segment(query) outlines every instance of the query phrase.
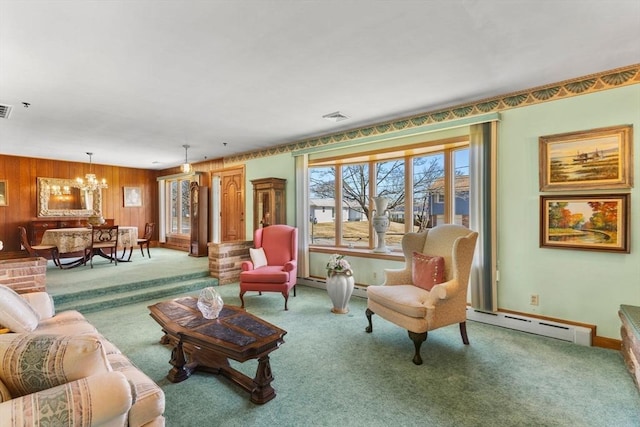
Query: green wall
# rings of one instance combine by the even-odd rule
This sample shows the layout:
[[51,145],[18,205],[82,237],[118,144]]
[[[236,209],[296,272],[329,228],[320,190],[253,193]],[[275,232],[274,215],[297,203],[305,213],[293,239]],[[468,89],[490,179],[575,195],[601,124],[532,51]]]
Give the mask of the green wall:
[[[634,169],[637,182],[640,178],[638,171],[640,163],[640,84],[616,89],[503,111],[498,129],[498,265],[500,276],[498,287],[498,308],[597,325],[597,336],[620,339],[617,311],[620,304],[640,305],[640,192],[635,188],[631,190],[631,253],[627,254],[539,248],[538,136],[626,124],[634,124]],[[247,161],[247,190],[251,191],[250,179],[272,177],[287,178],[287,223],[295,224],[295,170],[293,157],[288,153]],[[375,260],[350,256],[359,283],[382,284],[382,268],[399,268],[403,263]],[[324,254],[311,254],[311,274],[323,275],[328,256]],[[528,305],[530,294],[539,294],[539,306]],[[253,199],[247,194],[247,213],[253,212]],[[253,236],[252,224],[247,222],[247,236]]]
[[273,177],[286,179],[286,223],[290,225],[295,225],[295,215],[296,211],[295,198],[295,163],[291,153],[287,153],[277,155],[258,158],[246,162],[246,180],[245,184],[246,192],[246,236],[247,240],[253,240],[253,187],[250,181],[255,179]]
[[[538,136],[627,124],[634,125],[634,167],[636,182],[640,179],[638,168],[640,164],[640,85],[635,85],[502,112],[502,119],[499,125],[498,156],[498,264],[500,275],[498,287],[498,304],[500,308],[597,325],[597,336],[620,339],[617,311],[620,304],[640,305],[640,191],[636,188],[631,189],[631,254],[626,254],[543,248],[539,248],[539,199],[538,162]],[[539,306],[529,306],[529,294],[539,294]]]

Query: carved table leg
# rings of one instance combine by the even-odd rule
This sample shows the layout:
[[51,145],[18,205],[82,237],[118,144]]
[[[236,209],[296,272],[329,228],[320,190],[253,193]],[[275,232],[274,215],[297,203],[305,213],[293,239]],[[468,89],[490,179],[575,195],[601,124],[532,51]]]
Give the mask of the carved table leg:
[[170,363],[173,367],[166,376],[171,382],[175,383],[180,382],[186,380],[190,376],[194,369],[186,364],[187,363],[183,347],[182,339],[180,339],[172,351]]
[[270,366],[269,357],[270,356],[266,355],[258,359],[258,366],[255,378],[253,380],[256,386],[251,392],[251,402],[258,404],[263,404],[273,399],[276,395],[275,391],[270,384],[274,380]]

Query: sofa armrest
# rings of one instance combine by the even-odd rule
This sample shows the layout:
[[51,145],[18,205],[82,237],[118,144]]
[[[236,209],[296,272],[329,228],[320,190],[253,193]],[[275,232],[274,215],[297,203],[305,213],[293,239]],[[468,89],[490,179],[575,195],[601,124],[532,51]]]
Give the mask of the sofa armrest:
[[434,286],[429,293],[429,297],[428,300],[430,305],[434,305],[438,304],[442,300],[446,300],[451,298],[455,295],[460,291],[460,283],[457,279],[453,279]]
[[285,271],[287,272],[295,270],[297,267],[297,262],[296,260],[292,260],[288,262],[283,266],[283,271]]
[[241,264],[241,271],[251,271],[254,269],[253,264],[251,261],[243,261]]
[[38,314],[41,320],[45,319],[49,319],[55,315],[55,310],[53,300],[51,296],[46,292],[35,292],[29,293],[21,294],[21,297],[26,300],[29,304]]
[[131,389],[124,375],[119,372],[110,372],[94,375],[7,401],[0,404],[0,420],[14,426],[32,426],[50,425],[76,427],[99,425],[104,426],[120,426],[127,425],[128,412],[131,406],[132,396]]

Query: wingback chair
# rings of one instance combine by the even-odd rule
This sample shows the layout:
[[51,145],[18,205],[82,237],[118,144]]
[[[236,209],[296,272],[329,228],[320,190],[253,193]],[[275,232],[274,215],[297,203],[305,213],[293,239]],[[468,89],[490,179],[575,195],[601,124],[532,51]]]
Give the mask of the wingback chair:
[[255,248],[252,252],[252,261],[244,261],[241,266],[240,283],[240,298],[244,309],[244,295],[247,291],[270,292],[280,292],[285,298],[285,310],[288,310],[288,302],[289,292],[293,287],[294,298],[296,294],[297,262],[298,242],[297,238],[298,232],[297,228],[286,225],[271,225],[254,231],[254,244]]
[[[458,323],[464,345],[469,345],[466,328],[467,287],[478,233],[458,225],[447,224],[438,226],[420,233],[407,233],[402,240],[402,248],[405,259],[405,268],[395,270],[385,270],[385,285],[367,287],[367,305],[366,314],[369,324],[365,332],[372,333],[372,315],[377,314],[381,317],[407,330],[415,348],[414,364],[421,365],[420,345],[427,340],[427,332],[441,327]],[[422,260],[431,257],[442,257],[444,261],[442,283],[433,284],[430,290],[415,283],[416,274],[420,274]]]

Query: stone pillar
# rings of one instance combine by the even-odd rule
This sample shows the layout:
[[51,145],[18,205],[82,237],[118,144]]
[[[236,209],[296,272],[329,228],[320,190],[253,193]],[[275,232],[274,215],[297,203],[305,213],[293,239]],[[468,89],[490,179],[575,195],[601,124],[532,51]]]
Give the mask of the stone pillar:
[[220,286],[221,285],[239,282],[239,278],[241,270],[241,262],[250,260],[249,252],[249,248],[253,247],[253,241],[235,241],[237,242],[215,243],[208,243],[208,249],[209,269],[211,277],[217,278]]
[[28,258],[18,258],[14,259],[0,260],[0,284],[4,285],[19,293],[46,291],[46,279],[47,259],[40,257],[30,257]]

